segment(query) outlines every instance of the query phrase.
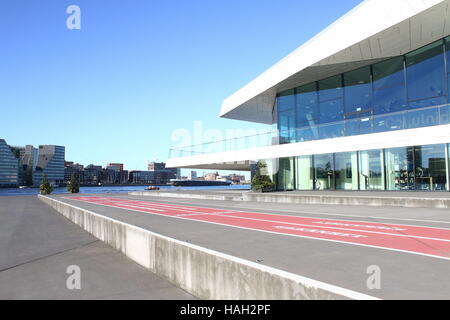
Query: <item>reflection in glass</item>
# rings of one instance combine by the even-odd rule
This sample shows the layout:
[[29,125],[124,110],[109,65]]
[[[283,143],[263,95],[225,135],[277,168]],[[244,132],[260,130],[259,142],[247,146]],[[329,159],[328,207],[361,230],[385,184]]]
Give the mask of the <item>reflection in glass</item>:
[[405,118],[406,122],[406,128],[416,128],[429,126],[438,125],[439,123],[439,109],[431,108],[432,109],[418,110],[412,110],[407,113]]
[[329,190],[335,188],[334,183],[334,167],[333,154],[326,154],[322,155],[314,155],[314,163],[315,185],[315,190]]
[[320,123],[326,123],[338,121],[344,120],[343,119],[344,112],[343,107],[343,99],[342,79],[341,75],[337,75],[320,81],[318,82],[319,92],[319,99],[320,103],[319,108],[320,114],[319,112]]
[[405,147],[403,148],[394,148],[385,150],[386,170],[387,190],[410,190],[414,189],[414,182],[415,184],[413,165],[413,147]]
[[371,113],[372,105],[372,95],[371,78],[370,65],[369,66],[345,73],[344,74],[345,109],[344,107],[346,119],[354,118],[358,117],[361,112],[367,112]]
[[316,83],[313,83],[300,87],[296,89],[296,102],[297,126],[301,127],[305,125],[313,125],[316,123],[318,116],[318,99],[316,87]]
[[279,93],[277,99],[277,106],[278,112],[281,112],[295,109],[295,100],[294,89],[292,89]]
[[416,187],[417,190],[439,191],[445,191],[447,182],[446,171],[445,145],[441,144],[439,145],[432,145],[415,147],[414,150],[415,167]]
[[344,135],[345,128],[344,123],[336,123],[332,124],[328,124],[322,125],[319,128],[319,139],[328,139],[345,136]]
[[[331,77],[280,93],[277,97],[278,127],[281,131],[281,143],[299,142],[388,131],[423,127],[450,123],[449,102],[448,91],[450,91],[450,37],[446,37],[445,44],[443,39],[402,56],[396,57],[364,67]],[[448,63],[447,70],[445,64],[446,58]]]
[[296,163],[295,168],[296,166],[296,190],[313,190],[313,173],[312,156],[300,156],[295,159]]
[[295,132],[295,112],[293,111],[286,111],[284,112],[280,112],[278,118],[279,131],[280,139],[280,144],[290,143],[296,141]]
[[349,152],[345,153],[335,153],[335,182],[337,190],[358,190],[357,154],[356,152]]
[[300,142],[316,140],[319,138],[318,129],[317,127],[313,127],[305,126],[307,127],[303,127],[296,130],[297,132],[297,141]]
[[279,158],[279,163],[277,177],[277,189],[280,190],[293,190],[294,188],[294,158]]
[[384,179],[384,169],[383,150],[371,150],[369,151],[363,151],[359,152],[359,166],[360,190],[385,190]]
[[348,136],[363,134],[368,134],[373,132],[372,119],[371,117],[363,117],[365,118],[360,118],[356,119],[346,120],[345,129],[345,135]]
[[403,57],[398,57],[372,65],[373,75],[373,96],[374,114],[382,114],[406,110],[406,96],[405,85],[404,62]]
[[405,129],[405,115],[401,114],[388,114],[384,115],[374,116],[373,125],[374,132],[381,132],[398,130]]
[[[446,95],[444,53],[442,40],[441,40],[414,51],[405,55],[407,70],[408,98],[409,102],[413,101],[427,99],[426,106],[436,105],[441,104],[439,97]],[[410,103],[410,108],[417,108],[424,105],[418,105],[415,103]]]
[[449,55],[450,51],[450,36],[445,39],[446,56],[447,62],[447,72],[449,72],[450,74],[450,53]]

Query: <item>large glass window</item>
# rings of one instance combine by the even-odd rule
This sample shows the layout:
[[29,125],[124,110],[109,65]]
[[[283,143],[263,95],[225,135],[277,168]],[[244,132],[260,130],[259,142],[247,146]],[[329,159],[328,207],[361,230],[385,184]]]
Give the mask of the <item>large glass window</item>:
[[279,163],[277,177],[277,189],[280,190],[293,190],[294,188],[294,158],[279,158]]
[[442,145],[431,145],[415,147],[414,150],[415,170],[416,186],[416,190],[443,191],[446,189],[447,180],[446,163],[446,158],[445,145],[441,144]]
[[405,55],[406,63],[408,98],[410,108],[417,108],[442,104],[446,103],[446,92],[445,69],[444,58],[443,41],[441,40],[414,51]]
[[295,158],[296,164],[295,163],[296,173],[296,190],[313,190],[313,173],[312,156],[301,156]]
[[296,90],[292,89],[279,93],[277,99],[277,106],[278,112],[282,112],[295,109],[295,91]]
[[357,152],[348,152],[346,153],[335,153],[335,182],[337,190],[358,190],[358,175]]
[[369,151],[363,151],[359,152],[359,166],[360,190],[385,190],[384,177],[384,159],[383,150],[371,150]]
[[315,124],[318,118],[318,99],[316,87],[316,83],[313,83],[297,88],[296,91],[297,125],[300,127],[306,125],[311,125]]
[[446,52],[446,56],[447,64],[446,62],[447,68],[447,72],[450,73],[450,36],[445,39]]
[[334,178],[334,154],[324,154],[322,155],[314,155],[313,159],[314,163],[315,186],[313,187],[317,190],[326,190],[335,189]]
[[446,58],[447,76],[447,83],[448,87],[447,89],[448,101],[450,104],[450,36],[445,39],[446,53]]
[[447,161],[446,165],[447,179],[447,188],[446,186],[447,191],[450,191],[450,144],[448,144],[447,147]]
[[295,122],[295,113],[292,109],[291,111],[288,111],[280,112],[278,116],[278,120],[280,140],[280,144],[290,143],[296,141],[295,133],[296,129]]
[[404,72],[404,62],[403,57],[396,57],[383,62],[377,63],[372,66],[373,74],[373,96],[374,114],[378,115],[388,113],[402,111],[406,109],[405,73]]
[[362,114],[372,113],[372,97],[371,76],[370,65],[350,72],[344,73],[344,78],[345,114],[345,118],[349,119],[358,117]]
[[450,89],[450,36],[402,56],[396,57],[299,87],[279,93],[277,98],[278,128],[280,129],[281,143],[287,143],[356,135],[437,125],[450,123],[449,93]]
[[282,92],[278,95],[277,100],[278,122],[278,126],[280,138],[280,144],[295,142],[296,141],[295,134],[296,125],[295,116],[295,90],[293,89]]
[[320,123],[327,123],[344,120],[343,119],[344,112],[343,107],[343,96],[342,79],[341,75],[337,75],[320,81],[318,82],[319,94],[319,112],[319,118]]
[[401,148],[386,149],[385,152],[386,174],[387,190],[410,190],[414,189],[415,183],[414,175],[413,154],[413,147]]

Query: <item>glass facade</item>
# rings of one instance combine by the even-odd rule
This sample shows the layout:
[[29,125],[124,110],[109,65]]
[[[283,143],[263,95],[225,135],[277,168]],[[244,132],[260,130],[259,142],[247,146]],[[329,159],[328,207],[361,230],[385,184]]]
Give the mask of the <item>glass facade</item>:
[[312,156],[301,156],[295,158],[296,186],[296,190],[313,190],[314,186],[314,176],[313,169]]
[[0,139],[0,187],[13,187],[18,185],[19,167],[19,159],[13,153],[10,147],[4,139]]
[[414,150],[415,176],[415,187],[417,190],[438,191],[445,191],[447,186],[446,154],[445,145],[432,145],[430,146],[415,147]]
[[358,160],[356,152],[349,152],[345,153],[339,153],[335,154],[335,182],[336,190],[358,190]]
[[450,89],[450,36],[412,52],[377,63],[301,86],[281,93],[277,97],[277,112],[280,143],[290,143],[405,129],[437,125],[450,123],[448,93]]
[[277,184],[277,190],[380,190],[400,191],[404,190],[433,191],[449,191],[449,183],[450,145],[446,144],[431,145],[361,151],[327,154],[311,155],[270,160],[274,169],[270,172]]
[[36,165],[36,168],[33,174],[33,185],[39,185],[42,183],[44,175],[46,175],[48,180],[51,184],[59,185],[64,183],[64,171],[65,151],[65,147],[61,146],[47,145],[39,146],[38,157],[38,161]]
[[335,188],[335,182],[334,159],[334,154],[323,154],[321,155],[316,155],[313,157],[314,177],[315,177],[314,182],[314,186],[315,190],[331,190]]
[[359,186],[360,190],[384,190],[385,188],[384,156],[383,150],[372,150],[368,151],[362,151],[358,153],[359,157]]
[[280,158],[278,162],[279,164],[277,178],[277,186],[278,190],[294,190],[294,159],[292,158]]

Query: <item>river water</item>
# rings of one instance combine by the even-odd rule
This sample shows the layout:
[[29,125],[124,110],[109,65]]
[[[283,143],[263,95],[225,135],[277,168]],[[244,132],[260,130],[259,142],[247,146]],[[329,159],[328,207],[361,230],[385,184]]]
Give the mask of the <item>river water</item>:
[[[89,194],[116,193],[125,193],[133,191],[143,191],[147,186],[102,186],[100,187],[94,186],[90,187],[80,187],[80,193]],[[232,190],[245,189],[247,190],[251,187],[248,185],[232,185],[228,186],[219,186],[197,187],[184,187],[164,186],[160,186],[160,190]],[[0,188],[0,196],[17,196],[32,195],[36,195],[40,192],[38,188],[29,188],[25,189],[13,188]],[[54,188],[53,193],[58,194],[68,193],[66,188]]]

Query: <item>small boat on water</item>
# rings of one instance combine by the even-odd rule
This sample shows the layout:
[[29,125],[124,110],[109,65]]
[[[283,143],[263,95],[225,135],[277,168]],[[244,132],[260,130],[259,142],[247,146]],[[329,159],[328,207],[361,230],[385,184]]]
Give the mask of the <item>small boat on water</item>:
[[156,190],[160,190],[160,188],[155,186],[150,186],[146,188],[145,189],[145,190],[152,191]]

